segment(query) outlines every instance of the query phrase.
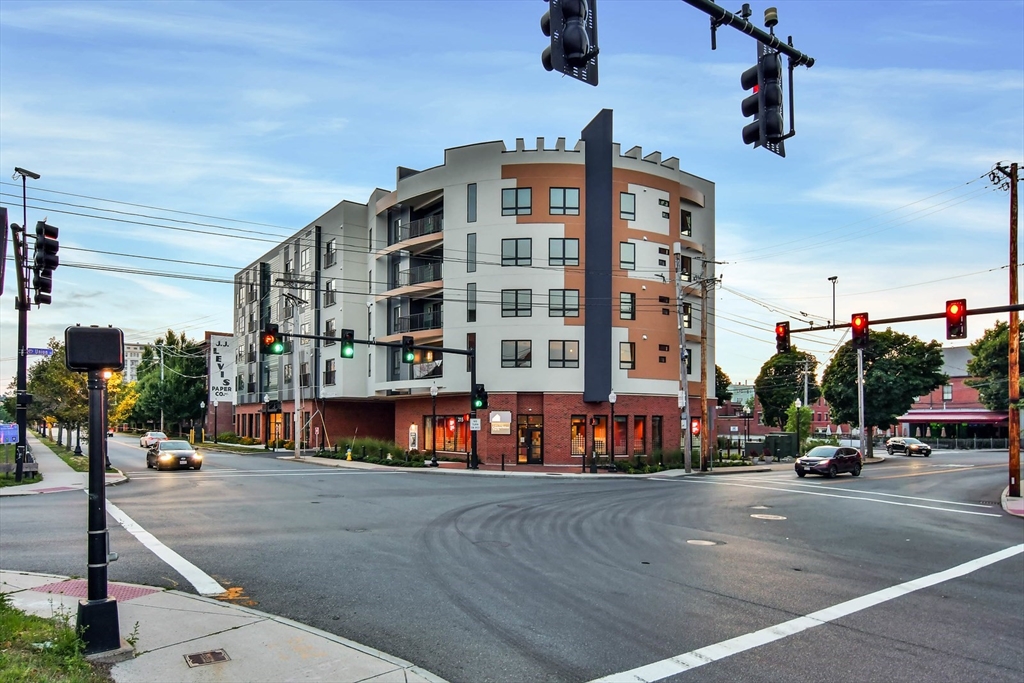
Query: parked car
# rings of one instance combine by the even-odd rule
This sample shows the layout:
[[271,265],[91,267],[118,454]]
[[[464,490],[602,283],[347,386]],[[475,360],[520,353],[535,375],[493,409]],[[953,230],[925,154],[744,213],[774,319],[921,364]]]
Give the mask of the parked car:
[[896,453],[902,453],[908,456],[915,455],[922,455],[929,458],[932,450],[931,447],[915,438],[907,437],[892,437],[886,441],[886,450],[889,455]]
[[200,471],[203,461],[203,456],[197,452],[187,441],[179,440],[164,440],[156,443],[147,453],[147,467],[159,470],[165,469],[192,468]]
[[147,448],[151,448],[152,446],[160,441],[168,440],[169,437],[164,433],[159,431],[148,431],[140,439],[140,447]]
[[862,457],[860,451],[856,448],[837,446],[817,446],[795,461],[795,470],[797,475],[802,478],[809,473],[822,475],[833,478],[842,472],[849,472],[855,477],[860,475],[862,467]]

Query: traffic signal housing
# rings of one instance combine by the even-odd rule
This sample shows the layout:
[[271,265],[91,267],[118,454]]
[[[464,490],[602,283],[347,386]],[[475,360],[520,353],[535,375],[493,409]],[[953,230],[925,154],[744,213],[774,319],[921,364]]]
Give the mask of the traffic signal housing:
[[414,342],[414,338],[411,336],[402,336],[402,361],[405,363],[413,363],[415,359]]
[[488,395],[484,384],[474,384],[473,391],[471,397],[471,406],[473,410],[487,409],[488,405]]
[[959,299],[946,301],[945,317],[946,315],[946,339],[961,339],[966,338],[967,334],[966,321],[967,323],[967,314],[966,299]]
[[755,118],[752,122],[744,126],[742,133],[743,143],[763,147],[781,156],[785,157],[782,79],[782,66],[780,54],[772,51],[762,44],[758,43],[759,56],[757,64],[744,71],[741,75],[741,88],[752,91],[741,103],[742,116]]
[[541,17],[541,28],[544,35],[550,38],[550,45],[543,50],[541,58],[542,64],[547,71],[556,70],[566,75],[594,86],[598,84],[596,0],[548,0],[550,9]]
[[260,347],[262,355],[282,355],[285,351],[285,345],[279,331],[279,326],[276,324],[267,324],[261,335]]
[[790,324],[787,320],[783,322],[778,322],[775,327],[776,335],[776,343],[777,353],[787,353],[790,349]]
[[341,329],[341,347],[340,354],[342,358],[353,358],[355,353],[354,338],[354,330],[350,329]]
[[38,221],[36,225],[36,234],[34,247],[33,288],[35,290],[34,301],[37,305],[50,304],[52,300],[51,296],[53,279],[53,270],[59,266],[59,258],[57,254],[59,250],[58,236],[59,232],[58,228],[49,225],[44,221]]
[[701,420],[698,416],[693,418],[691,418],[690,429],[692,436],[699,436],[701,432]]
[[868,341],[869,318],[867,313],[858,313],[851,316],[851,324],[853,347],[856,349],[867,349]]

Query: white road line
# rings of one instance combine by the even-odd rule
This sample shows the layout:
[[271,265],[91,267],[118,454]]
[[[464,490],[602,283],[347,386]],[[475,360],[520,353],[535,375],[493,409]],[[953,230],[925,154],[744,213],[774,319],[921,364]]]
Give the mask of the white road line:
[[[873,491],[865,491],[857,490],[854,492],[878,496],[882,496],[922,501],[927,502],[931,502],[970,507],[991,508],[991,505],[975,504],[967,503],[938,499],[934,499],[901,495],[897,494],[891,494]],[[828,485],[822,484],[816,484],[791,481],[787,483],[791,486],[800,486],[812,488],[823,488]],[[763,479],[759,477],[754,481],[775,481],[775,479]]]
[[225,592],[225,588],[207,574],[172,550],[143,528],[107,499],[106,504],[107,512],[127,531],[137,538],[144,546],[177,571],[192,584],[201,595],[217,595]]
[[[367,472],[392,472],[388,470],[361,470],[325,469],[320,471],[314,470],[298,472],[276,471],[234,471],[224,472],[217,470],[206,472],[194,473],[192,477],[205,479],[216,478],[263,477],[291,477],[337,475],[350,474],[361,474]],[[157,478],[169,475],[165,473],[145,472],[138,472],[131,475],[133,479]],[[173,477],[178,475],[169,474]]]
[[1024,543],[970,561],[949,569],[838,604],[795,619],[641,667],[596,679],[591,683],[652,683],[807,630],[922,589],[960,577],[1000,561],[1024,553]]
[[[699,483],[706,484],[732,486],[778,491],[796,494],[829,497],[851,500],[856,500],[891,505],[933,510],[951,513],[996,517],[1002,517],[1002,514],[994,513],[978,512],[967,510],[958,510],[926,505],[920,505],[860,496],[842,495],[817,491],[806,491],[788,488],[769,486],[760,486],[729,481],[712,481],[702,478]],[[693,483],[699,480],[681,479]]]

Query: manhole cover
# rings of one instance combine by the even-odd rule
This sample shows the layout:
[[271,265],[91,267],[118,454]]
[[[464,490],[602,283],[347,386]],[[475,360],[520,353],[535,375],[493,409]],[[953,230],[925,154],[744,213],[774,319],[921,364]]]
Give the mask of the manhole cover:
[[190,668],[228,661],[231,659],[223,649],[216,650],[184,655],[187,663]]
[[753,514],[750,516],[757,519],[768,520],[784,520],[787,518],[779,515],[765,514]]
[[702,540],[699,539],[695,540],[688,540],[687,543],[692,545],[703,546],[712,546],[716,545],[716,542],[708,540]]

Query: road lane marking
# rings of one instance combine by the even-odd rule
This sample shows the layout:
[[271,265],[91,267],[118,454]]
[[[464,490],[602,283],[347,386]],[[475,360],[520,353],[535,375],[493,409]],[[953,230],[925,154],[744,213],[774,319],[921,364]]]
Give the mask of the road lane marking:
[[[919,497],[885,493],[873,491],[865,491],[857,489],[856,492],[876,496],[882,496],[937,503],[990,509],[992,505],[976,504],[952,501],[940,499],[934,499]],[[816,484],[802,482],[790,481],[789,486],[801,486],[811,488],[823,489],[826,485],[818,483]],[[758,479],[758,481],[776,481],[774,480],[764,480]],[[845,480],[845,482],[850,482],[853,480]]]
[[647,665],[596,679],[591,683],[652,683],[684,672],[782,639],[925,588],[961,577],[998,562],[1024,553],[1024,543],[967,562],[949,569],[894,586],[817,611],[810,614]]
[[699,480],[691,479],[681,479],[686,482],[740,487],[779,491],[788,493],[856,500],[892,505],[934,510],[945,512],[981,516],[1002,517],[1002,514],[950,509],[934,506],[907,503],[860,496],[842,495],[820,491],[805,491],[792,488],[786,488],[771,486],[761,486],[737,482],[725,481],[717,482],[704,479]]
[[218,595],[225,592],[225,588],[221,586],[218,582],[194,565],[166,546],[151,533],[147,531],[107,499],[106,504],[107,512],[127,531],[137,538],[143,545],[187,579],[200,595]]
[[1005,468],[1006,464],[992,464],[990,465],[968,465],[958,466],[940,465],[932,467],[942,467],[945,469],[938,469],[934,471],[919,472],[915,473],[897,475],[881,476],[873,476],[869,479],[876,480],[912,477],[961,472],[967,470],[972,470],[988,468]]

